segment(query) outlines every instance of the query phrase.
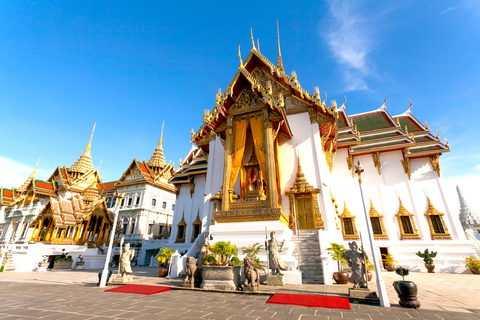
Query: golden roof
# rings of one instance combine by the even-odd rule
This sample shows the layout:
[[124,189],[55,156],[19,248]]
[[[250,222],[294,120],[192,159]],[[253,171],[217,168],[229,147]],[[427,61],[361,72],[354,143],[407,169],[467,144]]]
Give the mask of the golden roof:
[[162,141],[163,133],[164,123],[163,121],[161,134],[158,145],[149,161],[148,162],[148,166],[153,169],[154,172],[158,172],[154,169],[156,168],[164,168],[166,165],[165,158],[163,152]]
[[85,173],[93,169],[94,169],[92,162],[91,153],[91,143],[96,124],[95,122],[89,142],[84,152],[77,160],[69,169],[70,172],[74,172]]

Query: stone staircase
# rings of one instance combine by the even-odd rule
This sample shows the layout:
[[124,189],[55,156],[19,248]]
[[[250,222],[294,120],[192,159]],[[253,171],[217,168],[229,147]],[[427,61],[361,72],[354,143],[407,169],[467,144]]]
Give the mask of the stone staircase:
[[[295,235],[293,236],[291,241],[295,243],[295,248],[293,256],[296,258],[298,257],[298,251],[300,248],[299,265],[299,269],[302,273],[302,283],[319,284],[324,284],[323,273],[320,256],[320,249],[317,230],[299,230],[299,236]],[[298,244],[298,237],[300,242]]]

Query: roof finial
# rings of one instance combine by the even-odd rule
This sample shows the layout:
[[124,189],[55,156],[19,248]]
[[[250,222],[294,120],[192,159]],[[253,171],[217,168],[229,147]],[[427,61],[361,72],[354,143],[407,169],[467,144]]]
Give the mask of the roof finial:
[[98,168],[97,171],[98,173],[100,170],[102,165],[103,159],[103,157],[102,157]]
[[255,44],[253,36],[253,28],[251,28],[251,33],[252,49],[250,50],[255,51],[257,51],[256,47],[255,49]]
[[429,129],[428,122],[425,120],[425,126],[428,131]]
[[96,121],[94,124],[94,125],[91,135],[89,142],[86,149],[84,153],[88,153],[86,152],[90,153],[91,147],[91,143],[93,136],[96,125]]
[[158,148],[161,149],[162,147],[163,132],[164,126],[164,122],[166,121],[163,121],[162,126],[161,134],[160,139],[158,144]]
[[341,107],[342,108],[343,107],[344,109],[345,105],[346,101],[347,103],[347,99],[345,95],[344,96],[344,101]]
[[280,46],[279,31],[278,18],[277,21],[277,37],[278,51],[277,64],[277,68],[281,69],[283,72],[284,70],[281,54]]
[[381,107],[387,108],[386,107],[387,99],[385,95],[383,94],[385,99]]
[[408,98],[408,99],[410,102],[410,106],[409,106],[407,111],[411,113],[410,109],[412,108],[413,104],[411,100],[411,99]]
[[238,47],[238,55],[240,60],[240,64],[239,68],[244,68],[242,58],[241,59],[240,45]]
[[37,168],[39,164],[40,160],[42,156],[41,154],[40,156],[35,167],[33,172],[31,176],[34,178],[36,177],[36,174]]
[[257,37],[257,49],[259,53],[260,51],[260,47],[259,40]]

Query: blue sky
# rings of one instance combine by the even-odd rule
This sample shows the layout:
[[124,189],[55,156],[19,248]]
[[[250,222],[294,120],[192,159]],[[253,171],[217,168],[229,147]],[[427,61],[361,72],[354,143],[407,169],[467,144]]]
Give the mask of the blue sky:
[[133,158],[149,160],[159,139],[162,121],[165,120],[163,145],[166,158],[177,165],[189,150],[190,128],[198,129],[202,122],[203,109],[213,109],[217,88],[225,89],[238,68],[238,44],[245,59],[251,47],[249,28],[260,41],[261,52],[272,61],[276,61],[276,20],[279,20],[283,62],[287,72],[296,71],[302,87],[312,92],[315,85],[328,94],[328,100],[343,101],[343,93],[347,96],[346,108],[349,115],[379,108],[386,94],[388,111],[393,115],[404,112],[409,106],[408,97],[413,101],[412,113],[421,121],[427,120],[432,131],[436,129],[449,140],[451,152],[441,156],[441,170],[448,181],[462,181],[467,189],[477,188],[480,174],[480,152],[477,136],[480,82],[480,1],[397,1],[393,2],[287,1],[229,3],[225,2],[93,1],[2,1],[0,5],[0,129],[3,138],[0,153],[0,186],[20,185],[29,175],[42,154],[37,177],[46,180],[57,165],[71,166],[86,147],[94,121],[97,125],[92,144],[93,163],[97,167],[102,159],[101,175],[104,181],[118,180]]

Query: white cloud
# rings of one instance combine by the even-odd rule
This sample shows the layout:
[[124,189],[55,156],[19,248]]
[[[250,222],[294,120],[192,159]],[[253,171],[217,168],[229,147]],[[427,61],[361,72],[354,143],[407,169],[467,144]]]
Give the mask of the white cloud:
[[363,19],[359,14],[355,14],[356,10],[355,11],[350,2],[336,1],[330,2],[330,13],[333,18],[333,22],[330,26],[325,36],[328,46],[336,60],[342,67],[343,78],[348,90],[364,90],[369,89],[363,78],[371,72],[367,62],[367,55],[372,49],[371,35],[368,29],[367,20]]
[[[35,167],[25,165],[8,158],[0,156],[0,186],[7,188],[20,187],[28,178],[32,173]],[[43,172],[43,171],[37,169],[37,176]]]
[[450,7],[441,12],[440,14],[444,14],[450,11],[455,10],[461,8],[461,6],[457,6],[455,7]]
[[474,166],[474,170],[480,170],[480,164],[478,164]]

